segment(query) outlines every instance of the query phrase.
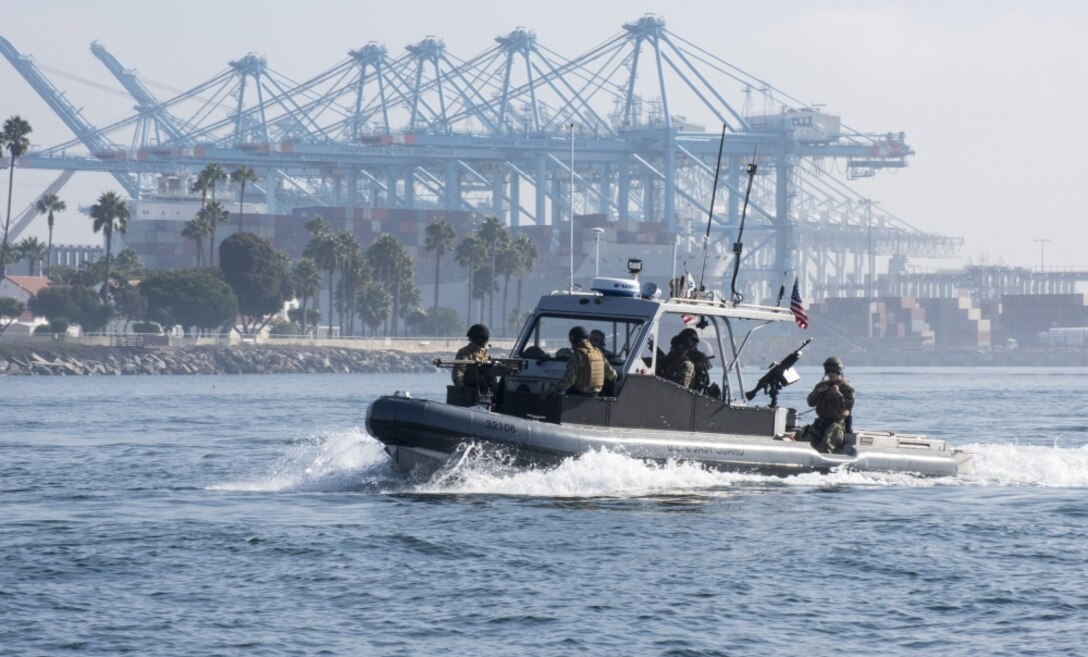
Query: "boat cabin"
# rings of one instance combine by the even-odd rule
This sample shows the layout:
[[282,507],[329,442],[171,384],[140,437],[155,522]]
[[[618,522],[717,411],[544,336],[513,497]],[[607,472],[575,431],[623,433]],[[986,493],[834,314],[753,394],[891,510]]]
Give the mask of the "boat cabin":
[[[510,357],[524,359],[524,368],[503,377],[496,395],[496,412],[564,424],[571,423],[615,428],[660,429],[769,436],[781,435],[796,425],[793,409],[748,405],[739,358],[756,329],[780,321],[794,321],[789,309],[733,304],[713,295],[662,299],[653,284],[642,285],[627,279],[597,278],[589,292],[562,292],[542,297],[515,344]],[[604,334],[604,354],[618,374],[617,381],[604,389],[599,397],[554,395],[542,400],[540,393],[561,379],[570,357],[569,332],[575,325]],[[658,374],[672,338],[686,328],[694,328],[699,337],[699,348],[710,362],[710,380],[690,389]]]

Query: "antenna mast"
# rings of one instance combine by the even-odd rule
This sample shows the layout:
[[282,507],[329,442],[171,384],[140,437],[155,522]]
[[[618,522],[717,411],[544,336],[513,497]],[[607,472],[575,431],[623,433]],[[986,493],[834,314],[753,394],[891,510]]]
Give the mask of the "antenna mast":
[[739,271],[740,260],[743,246],[741,241],[743,233],[748,205],[755,174],[757,170],[756,157],[758,149],[758,144],[754,150],[752,160],[747,166],[746,171],[749,176],[741,215],[740,224],[737,237],[737,241],[733,244],[733,252],[734,256],[733,265],[733,272],[731,282],[732,301],[735,306],[743,301],[743,294],[739,293],[736,288],[736,283]]
[[706,230],[703,242],[703,247],[702,262],[699,280],[696,290],[696,294],[703,289],[703,283],[710,230],[712,221],[714,206],[720,171],[720,166],[727,126],[723,122],[715,171],[715,175],[709,205],[708,218]]
[[574,225],[573,221],[574,215],[574,186],[575,182],[574,175],[574,122],[569,123],[570,135],[570,169],[569,198],[569,224],[570,270],[569,293],[573,293],[574,289]]

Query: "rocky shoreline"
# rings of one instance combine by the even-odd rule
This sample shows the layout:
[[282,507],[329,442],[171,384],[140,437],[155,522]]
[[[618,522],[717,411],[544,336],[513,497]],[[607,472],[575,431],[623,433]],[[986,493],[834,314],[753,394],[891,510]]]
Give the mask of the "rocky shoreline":
[[55,346],[0,345],[0,376],[39,375],[52,376],[202,374],[240,374],[434,372],[433,359],[450,354],[426,354],[340,348],[251,345],[179,347],[101,347],[59,344]]

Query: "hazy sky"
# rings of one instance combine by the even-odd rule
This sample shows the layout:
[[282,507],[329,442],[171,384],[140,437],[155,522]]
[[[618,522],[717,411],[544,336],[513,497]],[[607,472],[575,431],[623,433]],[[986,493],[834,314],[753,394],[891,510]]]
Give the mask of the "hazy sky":
[[[916,152],[908,168],[851,183],[858,192],[919,229],[966,238],[963,261],[1039,267],[1042,239],[1046,268],[1088,269],[1085,203],[1078,194],[1088,152],[1088,4],[1071,1],[934,1],[766,0],[762,2],[609,0],[520,3],[478,0],[452,2],[392,1],[191,0],[169,3],[144,0],[23,0],[6,4],[1,34],[37,63],[83,80],[44,72],[96,126],[130,115],[132,103],[97,87],[120,88],[88,48],[97,39],[124,64],[148,80],[185,90],[224,70],[228,61],[253,51],[267,57],[269,68],[301,81],[345,59],[347,51],[373,41],[384,43],[393,55],[429,34],[443,38],[448,51],[465,60],[491,46],[493,38],[520,26],[535,30],[539,42],[563,55],[574,58],[619,32],[622,25],[650,12],[665,19],[669,30],[806,102],[823,104],[852,128],[874,132],[903,131]],[[54,146],[72,135],[8,62],[0,61],[0,119],[18,113],[34,125],[33,147]],[[79,173],[61,193],[71,207],[90,204],[101,191],[120,188],[109,176]],[[14,212],[26,207],[56,174],[17,170]],[[96,242],[86,217],[71,210],[61,216],[63,241]],[[671,107],[672,112],[715,125],[699,108]],[[959,263],[931,261],[918,264],[930,269]],[[46,235],[43,221],[28,234]]]

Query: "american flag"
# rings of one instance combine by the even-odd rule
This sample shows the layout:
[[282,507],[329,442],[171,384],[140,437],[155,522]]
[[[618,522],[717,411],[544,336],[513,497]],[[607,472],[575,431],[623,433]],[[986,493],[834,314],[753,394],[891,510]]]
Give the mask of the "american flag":
[[[684,289],[683,294],[684,298],[694,298],[696,295],[696,284],[691,274],[685,270],[682,276],[682,280],[684,281]],[[681,314],[681,319],[684,324],[688,325],[696,321],[696,316],[688,314]]]
[[696,284],[691,274],[685,271],[684,275],[685,285],[684,298],[695,298]]
[[803,329],[807,329],[809,325],[807,313],[804,308],[799,289],[799,279],[795,279],[790,302],[790,309],[794,316],[797,325]]

